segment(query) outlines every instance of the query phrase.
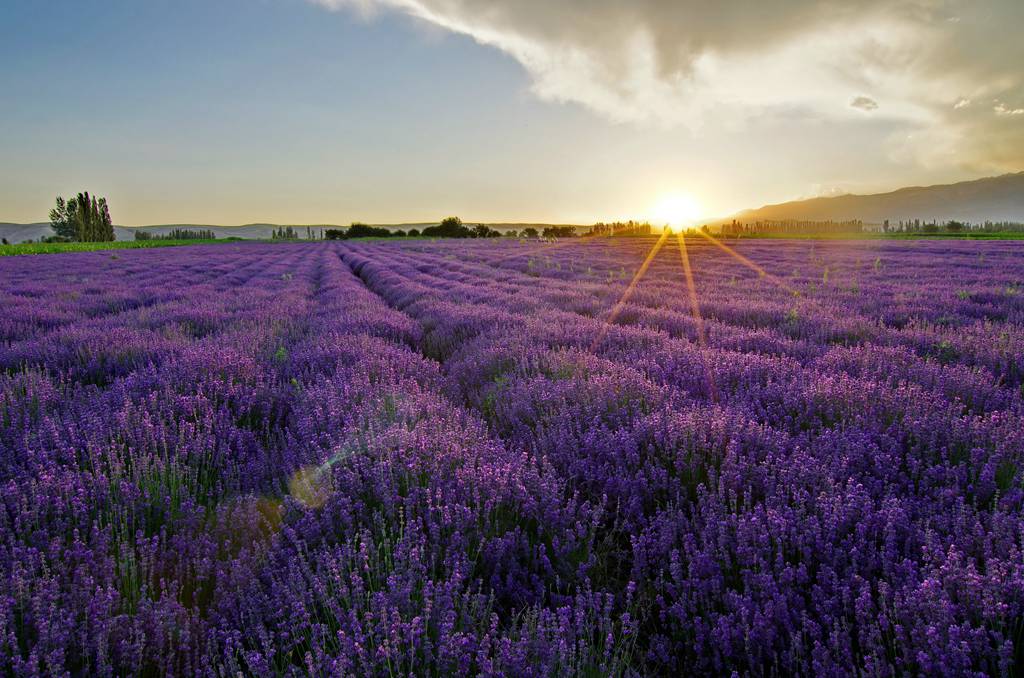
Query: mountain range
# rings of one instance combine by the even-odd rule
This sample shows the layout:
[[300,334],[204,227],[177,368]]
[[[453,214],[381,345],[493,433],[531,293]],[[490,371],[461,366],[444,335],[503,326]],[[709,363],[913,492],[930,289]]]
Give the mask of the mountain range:
[[1011,221],[1024,223],[1024,172],[956,183],[921,187],[909,187],[885,193],[862,195],[849,194],[832,197],[822,197],[768,205],[755,209],[745,210],[717,223],[734,219],[741,222],[794,220],[803,221],[845,221],[860,220],[866,223],[892,222],[919,219],[923,222],[955,220],[974,223]]

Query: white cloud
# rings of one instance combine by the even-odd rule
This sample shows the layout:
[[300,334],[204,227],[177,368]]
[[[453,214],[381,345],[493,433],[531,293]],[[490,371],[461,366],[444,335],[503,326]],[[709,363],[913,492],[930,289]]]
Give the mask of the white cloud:
[[1003,103],[997,101],[993,109],[996,114],[1002,116],[1015,116],[1024,115],[1024,108],[1009,108]]
[[[886,102],[884,117],[915,125],[923,159],[940,143],[944,161],[981,166],[1024,165],[1024,145],[1021,132],[991,127],[992,115],[970,105],[971,100],[1005,98],[1024,87],[1024,42],[1013,35],[1024,22],[1024,2],[1017,0],[744,0],[713,4],[700,0],[513,0],[310,0],[332,9],[350,9],[366,15],[381,9],[400,12],[506,52],[522,64],[531,77],[532,91],[543,100],[578,103],[616,122],[699,128],[708,120],[746,123],[780,111],[799,112],[826,120],[856,120],[858,111],[874,111],[880,98]],[[1016,117],[1021,109],[999,103],[995,112],[1002,119]],[[1014,143],[994,156],[989,134]],[[964,93],[951,107],[948,97],[937,93],[954,91]]]

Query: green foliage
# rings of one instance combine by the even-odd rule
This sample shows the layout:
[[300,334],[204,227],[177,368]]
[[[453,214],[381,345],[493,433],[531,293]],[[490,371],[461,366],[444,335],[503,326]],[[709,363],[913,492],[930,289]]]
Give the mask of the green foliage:
[[931,355],[942,364],[949,364],[955,362],[959,356],[959,352],[949,340],[942,340],[932,347]]
[[165,235],[151,233],[147,231],[137,230],[134,234],[134,240],[139,241],[164,240],[216,240],[216,234],[211,230],[206,229],[202,230],[183,229],[175,228]]
[[[207,243],[211,241],[193,240],[180,241],[176,240],[150,240],[148,241],[82,242],[62,242],[22,243],[10,245],[0,245],[0,256],[11,256],[45,254],[57,254],[61,253],[119,249],[136,249],[178,246]],[[219,243],[228,241],[228,239],[213,241]]]
[[483,224],[477,224],[471,227],[465,225],[459,217],[447,217],[437,225],[424,228],[422,232],[422,236],[433,237],[460,238],[486,238],[501,237],[500,232]]
[[571,226],[549,226],[544,228],[543,233],[543,237],[548,238],[567,238],[576,237],[575,227]]
[[323,233],[326,240],[342,240],[356,238],[383,238],[411,236],[418,236],[420,232],[415,229],[410,230],[408,234],[400,230],[392,231],[384,227],[377,227],[358,222],[354,222],[346,229],[328,229]]
[[618,222],[606,223],[600,222],[593,225],[587,235],[615,236],[626,235],[651,235],[652,231],[652,227],[650,223],[630,220],[626,222]]
[[347,231],[343,234],[342,238],[379,237],[390,237],[394,234],[386,228],[370,226],[366,224],[356,222],[351,224]]
[[87,191],[67,200],[58,195],[55,208],[50,211],[50,223],[61,242],[109,242],[114,240],[114,231],[106,199],[90,196]]
[[283,226],[274,229],[271,238],[273,240],[297,240],[299,236],[298,232],[291,226]]
[[439,225],[424,228],[422,232],[423,236],[434,237],[464,238],[472,237],[472,230],[463,225],[462,220],[458,217],[447,217],[441,221]]
[[472,237],[483,238],[493,238],[502,236],[500,232],[487,226],[484,224],[478,224],[472,228]]

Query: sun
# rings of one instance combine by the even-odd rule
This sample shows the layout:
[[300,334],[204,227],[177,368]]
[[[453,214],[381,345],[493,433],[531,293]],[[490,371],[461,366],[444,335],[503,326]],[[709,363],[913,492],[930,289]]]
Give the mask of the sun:
[[698,202],[691,195],[683,193],[674,193],[662,197],[655,205],[651,211],[652,220],[657,224],[667,224],[674,232],[684,227],[691,226],[702,216],[702,210]]

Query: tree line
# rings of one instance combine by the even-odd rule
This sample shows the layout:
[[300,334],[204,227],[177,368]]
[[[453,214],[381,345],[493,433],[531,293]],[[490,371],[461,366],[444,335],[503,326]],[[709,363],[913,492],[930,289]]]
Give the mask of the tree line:
[[204,229],[197,230],[193,229],[184,229],[176,228],[165,234],[158,234],[140,230],[136,230],[133,238],[137,241],[166,240],[214,240],[217,236],[212,230]]
[[746,223],[735,220],[721,226],[720,235],[731,237],[740,237],[747,235],[833,235],[861,233],[865,231],[865,225],[861,220],[838,221],[820,221],[792,219],[788,220],[762,220]]
[[720,232],[723,236],[736,237],[759,235],[837,235],[871,233],[894,234],[941,234],[1019,232],[1024,232],[1024,224],[1012,222],[995,222],[973,223],[954,220],[947,221],[914,219],[906,220],[885,220],[880,224],[865,223],[861,220],[808,220],[790,219],[788,220],[761,220],[750,222],[740,222],[736,220],[721,225]]
[[617,222],[607,223],[599,222],[593,225],[589,230],[588,235],[614,236],[637,235],[651,235],[652,231],[652,225],[648,222],[641,222],[631,220],[624,222]]
[[942,223],[937,220],[926,221],[919,219],[899,220],[895,221],[885,220],[882,225],[882,233],[918,233],[931,234],[948,233],[952,234],[965,233],[990,233],[1013,232],[1024,232],[1024,223],[1005,221],[994,222],[988,221],[975,223],[966,221],[952,220]]
[[460,218],[455,216],[445,218],[437,225],[426,227],[421,231],[415,228],[407,230],[393,230],[383,227],[377,227],[357,222],[353,223],[346,229],[326,229],[325,238],[329,240],[342,240],[354,238],[371,237],[389,238],[394,237],[416,237],[420,236],[433,237],[462,238],[488,238],[501,237],[502,233],[484,224],[468,225],[464,224]]

